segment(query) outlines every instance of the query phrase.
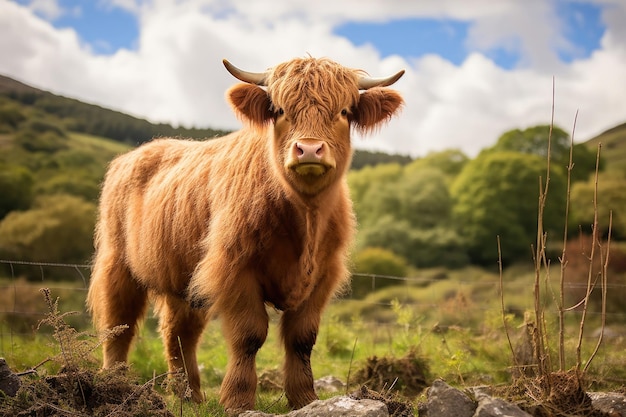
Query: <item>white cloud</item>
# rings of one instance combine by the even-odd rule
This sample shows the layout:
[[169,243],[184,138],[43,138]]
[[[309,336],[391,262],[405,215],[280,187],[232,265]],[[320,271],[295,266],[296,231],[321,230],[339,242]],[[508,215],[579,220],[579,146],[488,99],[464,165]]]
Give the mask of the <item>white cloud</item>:
[[31,0],[28,8],[34,12],[49,20],[54,20],[58,18],[65,13],[64,9],[59,5],[57,0]]
[[[221,60],[226,57],[238,66],[257,71],[296,56],[327,56],[351,67],[363,68],[374,76],[384,76],[406,67],[407,73],[394,87],[402,92],[407,102],[403,112],[372,138],[355,140],[355,146],[419,155],[435,150],[457,147],[472,155],[495,141],[505,130],[549,122],[552,96],[552,76],[556,78],[556,123],[570,131],[576,109],[580,109],[576,138],[583,140],[625,120],[623,97],[626,90],[626,35],[622,23],[626,17],[626,7],[617,0],[597,0],[612,5],[602,16],[608,26],[600,49],[590,56],[567,65],[557,62],[554,47],[571,47],[562,36],[559,19],[545,2],[520,2],[512,0],[495,2],[486,0],[467,2],[460,0],[409,2],[401,0],[363,2],[355,0],[339,2],[327,0],[267,1],[223,0],[106,0],[111,4],[137,14],[140,25],[140,36],[133,50],[120,50],[111,55],[95,55],[71,29],[58,30],[28,9],[6,0],[0,2],[0,72],[36,86],[160,122],[233,129],[240,125],[225,102],[223,92],[236,81],[222,68]],[[334,25],[347,20],[380,20],[419,16],[454,18],[473,22],[467,45],[477,50],[458,66],[433,55],[410,60],[397,56],[383,58],[371,45],[358,47],[332,33]],[[481,53],[496,47],[515,47],[525,58],[523,67],[507,71],[496,66]]]

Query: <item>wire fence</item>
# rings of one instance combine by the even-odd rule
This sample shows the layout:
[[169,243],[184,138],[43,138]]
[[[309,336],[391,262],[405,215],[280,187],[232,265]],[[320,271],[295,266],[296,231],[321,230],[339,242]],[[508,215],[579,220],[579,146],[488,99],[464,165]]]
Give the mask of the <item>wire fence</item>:
[[[45,317],[48,312],[43,297],[39,292],[39,288],[49,288],[53,297],[59,297],[61,302],[59,309],[63,311],[73,311],[77,313],[72,323],[78,327],[89,326],[90,319],[85,307],[85,299],[89,284],[91,265],[25,261],[0,259],[0,264],[6,272],[0,274],[8,277],[0,280],[0,327],[18,335],[33,335],[34,323]],[[394,287],[418,287],[427,290],[435,284],[446,280],[445,276],[434,274],[421,276],[405,277],[371,274],[356,273],[352,274],[353,286],[357,285],[368,293],[373,293],[383,288]],[[410,298],[408,291],[397,291],[393,294],[400,303],[407,302],[410,307],[419,310],[437,311],[454,308],[454,300],[450,301],[455,295],[470,291],[477,283],[473,276],[465,279],[454,279],[453,288],[448,290],[449,294],[443,297],[433,289],[432,299],[417,301]],[[386,297],[375,299],[363,295],[361,290],[361,296],[355,297],[354,292],[334,301],[335,305],[349,304],[349,307],[372,310],[377,309],[391,311],[393,307],[393,301]],[[485,316],[502,313],[498,303],[484,304],[474,303],[463,306]],[[607,284],[607,291],[614,297],[622,299],[626,296],[626,282],[611,282]],[[622,323],[626,326],[626,307],[621,311],[606,311],[606,317],[613,323]],[[493,295],[499,297],[500,285],[499,279],[488,280],[480,279],[480,286],[493,292]],[[510,305],[506,307],[506,312],[520,317],[532,307],[532,299],[528,299],[528,306]],[[566,282],[564,286],[565,291],[585,292],[586,284],[578,282]],[[384,326],[390,323],[374,321],[370,323],[365,319],[366,324]],[[586,313],[591,316],[602,314],[599,308],[596,312],[591,310]],[[148,316],[147,320],[156,323],[156,318]],[[407,296],[404,300],[402,294]]]

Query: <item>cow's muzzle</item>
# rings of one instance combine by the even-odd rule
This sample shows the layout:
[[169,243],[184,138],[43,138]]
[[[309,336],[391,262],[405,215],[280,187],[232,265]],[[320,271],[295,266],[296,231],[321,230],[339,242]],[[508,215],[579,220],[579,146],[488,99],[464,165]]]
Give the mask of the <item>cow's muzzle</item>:
[[324,141],[309,139],[303,139],[294,142],[291,148],[291,153],[287,167],[299,175],[304,176],[319,176],[323,175],[330,169],[335,167],[334,160],[328,146]]

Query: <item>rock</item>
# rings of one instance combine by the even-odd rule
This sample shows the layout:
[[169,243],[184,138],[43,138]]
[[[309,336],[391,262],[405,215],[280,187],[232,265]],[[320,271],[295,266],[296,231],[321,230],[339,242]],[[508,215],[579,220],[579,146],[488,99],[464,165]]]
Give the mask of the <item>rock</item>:
[[610,393],[593,392],[588,393],[588,394],[592,401],[593,408],[606,413],[611,416],[613,415],[626,416],[626,396],[622,394],[609,392]]
[[531,415],[521,409],[517,405],[507,402],[500,398],[492,398],[484,395],[479,401],[474,417],[532,417]]
[[344,383],[336,377],[332,376],[327,376],[314,381],[314,387],[316,391],[322,391],[326,392],[333,393],[344,391],[346,387]]
[[[304,407],[286,414],[285,417],[389,417],[389,413],[385,404],[379,401],[370,400],[366,399],[362,400],[357,400],[344,396],[339,396],[323,401],[319,400],[315,401]],[[256,411],[247,411],[238,415],[240,417],[271,417],[274,415]]]
[[426,416],[429,417],[472,417],[478,405],[468,397],[465,393],[450,386],[440,379],[436,379],[427,392],[427,402],[418,405],[420,417]]
[[21,385],[21,381],[18,375],[14,374],[10,369],[4,358],[0,358],[0,391],[3,391],[6,395],[11,397],[15,396],[17,392]]

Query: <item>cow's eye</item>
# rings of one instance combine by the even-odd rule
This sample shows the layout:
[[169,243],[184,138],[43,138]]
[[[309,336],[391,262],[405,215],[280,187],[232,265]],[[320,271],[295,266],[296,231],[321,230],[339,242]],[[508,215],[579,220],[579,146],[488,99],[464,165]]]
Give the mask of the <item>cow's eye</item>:
[[283,114],[284,116],[284,110],[283,108],[279,108],[278,110],[278,114],[282,116]]
[[343,116],[347,116],[348,114],[348,110],[344,108],[344,109],[341,110],[341,115]]

